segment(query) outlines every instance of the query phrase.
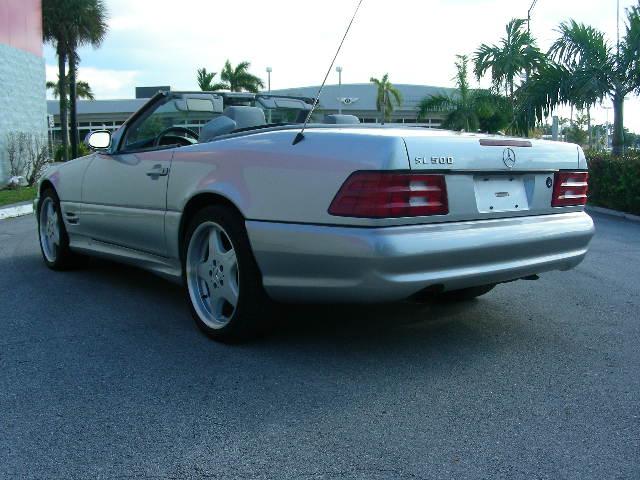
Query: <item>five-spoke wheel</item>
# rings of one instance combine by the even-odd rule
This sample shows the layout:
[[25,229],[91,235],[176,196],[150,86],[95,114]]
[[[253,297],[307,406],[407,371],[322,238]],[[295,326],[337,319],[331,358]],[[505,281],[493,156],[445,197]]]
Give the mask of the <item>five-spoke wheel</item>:
[[54,198],[50,196],[46,196],[42,201],[40,208],[39,228],[40,242],[44,257],[51,263],[55,263],[56,261],[61,239],[60,228],[60,224]]
[[53,189],[45,189],[42,193],[40,197],[38,209],[38,219],[39,241],[43,258],[47,266],[55,270],[63,270],[80,266],[86,264],[87,257],[72,252],[69,247],[69,238],[62,219],[60,202],[57,195]]
[[212,328],[219,328],[225,326],[233,316],[237,306],[240,288],[240,281],[237,257],[233,244],[224,229],[219,225],[213,222],[205,222],[199,225],[191,237],[188,249],[186,263],[187,279],[190,296],[195,308],[205,323]]
[[195,214],[190,220],[183,239],[183,275],[193,317],[200,329],[215,339],[225,341],[235,341],[249,337],[265,326],[270,303],[263,289],[261,275],[250,246],[242,216],[234,209],[220,204],[204,208]]

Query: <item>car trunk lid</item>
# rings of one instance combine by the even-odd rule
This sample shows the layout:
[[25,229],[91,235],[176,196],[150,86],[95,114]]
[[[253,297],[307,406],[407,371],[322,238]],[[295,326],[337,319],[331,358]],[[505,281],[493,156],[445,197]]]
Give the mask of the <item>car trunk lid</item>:
[[412,170],[447,169],[461,171],[502,172],[549,171],[561,169],[577,169],[579,165],[578,147],[573,144],[536,140],[495,137],[466,136],[461,134],[452,134],[447,136],[415,135],[405,136],[404,139]]
[[579,146],[566,143],[502,137],[487,137],[468,134],[417,132],[404,137],[412,171],[423,173],[432,172],[445,174],[450,210],[448,219],[476,219],[557,213],[563,209],[552,207],[551,200],[553,191],[554,173],[559,170],[579,170]]

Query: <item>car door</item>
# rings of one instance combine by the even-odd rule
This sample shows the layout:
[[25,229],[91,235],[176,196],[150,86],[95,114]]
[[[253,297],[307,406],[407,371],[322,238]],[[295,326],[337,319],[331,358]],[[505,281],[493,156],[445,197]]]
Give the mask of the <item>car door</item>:
[[110,154],[98,153],[85,173],[82,190],[83,208],[81,222],[83,232],[95,240],[162,256],[166,255],[166,245],[164,233],[164,223],[167,185],[174,148],[169,149],[139,152]]
[[82,232],[94,240],[161,256],[167,256],[165,233],[166,194],[173,156],[176,149],[197,143],[197,127],[206,122],[222,110],[222,100],[211,94],[200,94],[160,93],[131,118],[120,131],[115,134],[109,152],[97,153],[84,175],[82,190],[83,214],[80,220]]

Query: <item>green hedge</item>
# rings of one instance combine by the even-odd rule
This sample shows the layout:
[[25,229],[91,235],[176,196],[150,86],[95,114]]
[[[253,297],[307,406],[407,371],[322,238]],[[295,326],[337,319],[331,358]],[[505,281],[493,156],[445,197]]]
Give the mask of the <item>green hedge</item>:
[[589,203],[595,205],[635,214],[640,214],[640,152],[635,151],[620,157],[615,157],[608,153],[598,152],[587,152],[590,176],[589,183]]

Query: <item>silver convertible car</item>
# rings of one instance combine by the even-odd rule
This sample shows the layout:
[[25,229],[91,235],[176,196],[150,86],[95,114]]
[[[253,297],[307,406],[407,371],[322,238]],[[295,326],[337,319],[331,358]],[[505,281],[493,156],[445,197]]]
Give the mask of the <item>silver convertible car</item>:
[[583,260],[594,232],[592,220],[585,212],[588,166],[581,148],[573,144],[461,133],[397,125],[360,125],[356,117],[336,114],[314,119],[300,136],[301,124],[312,109],[312,99],[253,94],[160,92],[113,134],[96,130],[87,140],[94,154],[51,167],[41,179],[36,206],[41,251],[47,265],[56,271],[76,266],[93,254],[136,265],[182,283],[196,324],[211,337],[226,341],[244,338],[263,326],[271,302],[380,302],[427,298],[466,299],[484,294],[500,283],[535,278],[542,272],[571,269]]

